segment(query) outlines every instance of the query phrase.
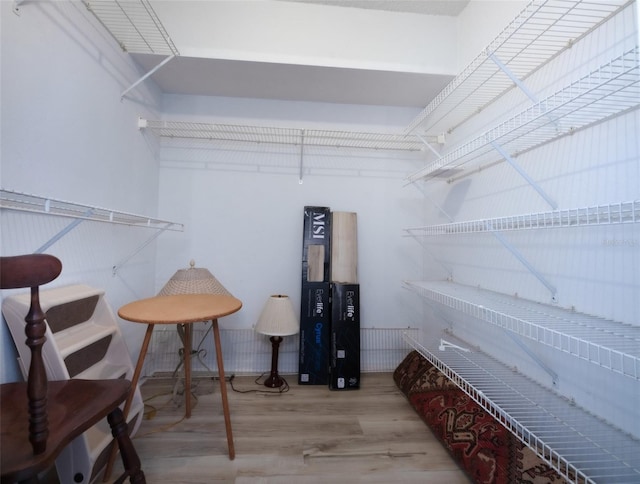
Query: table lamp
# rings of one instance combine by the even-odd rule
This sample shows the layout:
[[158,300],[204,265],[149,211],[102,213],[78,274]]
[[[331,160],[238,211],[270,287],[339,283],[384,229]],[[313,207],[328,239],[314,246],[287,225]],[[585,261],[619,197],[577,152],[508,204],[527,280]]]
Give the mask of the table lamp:
[[267,301],[256,324],[255,328],[256,332],[269,336],[272,344],[272,354],[271,369],[269,377],[265,380],[264,385],[270,388],[279,388],[284,385],[284,381],[278,374],[278,356],[279,346],[283,339],[282,337],[297,334],[299,331],[299,322],[290,299],[287,295],[271,295]]
[[189,294],[220,294],[233,296],[206,268],[196,268],[193,258],[190,262],[190,267],[186,269],[180,269],[174,274],[160,291],[158,295],[162,296],[166,295]]
[[[159,292],[158,295],[162,296],[186,294],[215,294],[233,296],[207,268],[195,268],[195,262],[192,258],[189,269],[178,269]],[[192,341],[191,343],[191,356],[196,356],[201,365],[211,372],[203,358],[206,352],[200,348],[208,332],[202,337],[199,347],[194,350]],[[186,335],[184,325],[177,324],[177,332],[184,345]],[[180,361],[174,371],[174,377],[182,365],[184,348],[179,350]],[[174,389],[174,393],[178,390]]]

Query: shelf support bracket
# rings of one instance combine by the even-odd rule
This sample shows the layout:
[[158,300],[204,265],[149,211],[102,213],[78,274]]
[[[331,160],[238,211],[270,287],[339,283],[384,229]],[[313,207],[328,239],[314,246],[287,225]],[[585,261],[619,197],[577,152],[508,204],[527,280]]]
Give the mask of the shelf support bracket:
[[424,137],[419,134],[415,134],[415,135],[431,152],[435,154],[435,156],[439,159],[441,159],[441,155],[434,149],[428,141],[424,139]]
[[437,203],[430,197],[426,194],[424,190],[420,189],[420,190],[424,197],[425,198],[437,208],[439,212],[443,214],[450,223],[453,223],[454,221],[452,217]]
[[[510,70],[508,66],[503,63],[494,53],[487,55],[500,69],[504,73],[514,82],[514,83],[534,104],[538,104],[539,100],[519,78]],[[558,128],[557,120],[549,115],[547,116],[556,128]]]
[[487,223],[487,230],[491,232],[502,245],[523,265],[528,269],[531,274],[535,277],[548,289],[552,296],[552,300],[556,302],[556,297],[557,289],[549,282],[546,279],[516,248],[499,232],[493,229],[490,223]]
[[446,266],[442,261],[435,257],[432,251],[428,250],[423,241],[409,231],[408,235],[414,240],[420,244],[426,253],[430,255],[433,260],[444,270],[447,275],[448,280],[453,278],[453,273],[451,267]]
[[121,101],[129,91],[133,89],[166,64],[171,60],[177,56],[173,54],[166,58],[155,67],[139,79],[128,88],[121,93]]
[[538,183],[529,176],[501,146],[494,141],[490,141],[491,146],[519,173],[554,210],[558,208],[557,203],[540,187]]
[[[419,134],[415,134],[415,135],[432,153],[436,156],[437,160],[441,160],[442,158],[441,154],[437,152],[429,142],[424,137]],[[415,182],[416,181],[409,181],[405,186],[412,184],[412,185],[417,186]],[[452,221],[452,219],[439,207],[438,207],[449,220]],[[421,190],[423,194],[424,194],[424,190]]]
[[[85,220],[80,218],[76,219],[55,235],[48,240],[47,242],[37,249],[34,253],[42,253],[72,230],[77,226]],[[88,209],[83,215],[87,217],[93,213],[93,209]],[[48,209],[49,201],[47,200],[44,206]]]
[[[423,197],[429,201],[450,221],[448,222],[453,222],[453,220],[445,210],[438,204],[429,197],[425,192],[422,185],[413,185],[422,193]],[[432,257],[434,261],[440,265],[448,275],[449,279],[453,277],[451,267],[446,267],[444,263],[434,256],[432,252],[427,250],[426,252]],[[418,239],[415,235],[411,234],[412,238],[417,241]],[[424,248],[425,244],[421,243]]]
[[553,386],[557,386],[558,382],[558,374],[555,372],[545,363],[527,346],[514,334],[509,330],[503,332],[523,351],[541,368],[551,377]]
[[115,276],[120,268],[124,265],[132,258],[146,247],[153,241],[163,233],[173,224],[167,223],[165,226],[157,230],[157,232],[149,238],[141,245],[136,249],[128,256],[112,267],[112,275]]
[[537,103],[540,101],[538,99],[528,88],[492,51],[488,56],[500,69],[502,71],[512,80],[533,103]]

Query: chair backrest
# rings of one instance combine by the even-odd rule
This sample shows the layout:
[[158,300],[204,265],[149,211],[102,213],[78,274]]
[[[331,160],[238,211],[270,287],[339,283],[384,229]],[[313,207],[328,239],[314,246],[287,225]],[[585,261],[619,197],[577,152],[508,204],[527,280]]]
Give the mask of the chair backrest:
[[46,404],[47,390],[47,379],[42,354],[42,347],[46,339],[45,334],[46,330],[45,315],[41,308],[39,298],[39,286],[52,281],[58,277],[62,269],[62,264],[60,260],[53,256],[45,254],[31,254],[26,255],[7,257],[0,257],[0,289],[31,288],[31,294],[30,310],[25,318],[26,344],[31,348],[31,361],[28,376],[27,392],[29,404],[29,438],[35,455],[45,452],[48,434],[48,424]]

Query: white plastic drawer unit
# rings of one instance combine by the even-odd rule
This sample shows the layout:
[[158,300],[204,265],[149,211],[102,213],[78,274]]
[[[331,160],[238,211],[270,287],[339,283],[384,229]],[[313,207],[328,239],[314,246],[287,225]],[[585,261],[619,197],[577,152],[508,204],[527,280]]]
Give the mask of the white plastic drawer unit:
[[[43,356],[48,378],[53,381],[73,378],[100,379],[132,378],[134,369],[129,352],[113,312],[107,302],[103,290],[84,285],[73,285],[40,291],[41,306],[46,315],[47,325]],[[61,482],[78,483],[87,483],[95,481],[106,464],[112,439],[110,430],[106,419],[72,442],[55,462]],[[25,343],[25,320],[30,304],[30,292],[8,296],[3,300],[2,311],[18,351],[19,363],[25,377],[30,363],[30,349]],[[142,420],[143,404],[139,388],[136,388],[128,418],[130,435],[134,435]]]

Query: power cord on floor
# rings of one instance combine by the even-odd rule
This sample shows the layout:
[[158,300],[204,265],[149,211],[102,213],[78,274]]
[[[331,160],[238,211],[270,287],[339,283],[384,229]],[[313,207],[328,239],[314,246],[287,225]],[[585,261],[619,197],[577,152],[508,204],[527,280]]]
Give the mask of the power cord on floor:
[[261,381],[267,372],[263,373],[255,379],[255,384],[262,386],[263,389],[256,389],[240,390],[235,388],[233,381],[236,375],[230,375],[229,382],[233,391],[239,393],[253,393],[273,395],[278,395],[289,391],[290,388],[288,383],[284,377],[279,377],[283,380],[283,384],[279,388],[275,388],[271,390],[266,390],[264,385],[262,381]]
[[[175,401],[176,391],[170,391],[152,395],[144,400],[144,407],[143,418],[146,420],[152,420],[156,415],[158,411],[168,407],[171,402],[175,408]],[[254,393],[272,395],[278,395],[289,391],[290,388],[288,383],[284,377],[280,377],[283,381],[282,386],[270,390],[266,389],[255,389],[241,390],[236,388],[233,383],[235,377],[235,373],[230,376],[225,378],[225,381],[229,383],[233,391],[239,393]],[[139,434],[138,437],[143,437],[168,430],[185,420],[185,415],[176,421],[150,431],[143,434]],[[149,403],[155,399],[169,394],[173,397],[158,407],[157,408]],[[254,380],[255,384],[265,388],[262,380],[267,372],[263,373]],[[192,392],[192,397],[197,405],[197,395]],[[216,376],[210,378],[212,381],[221,380]]]
[[[161,410],[169,406],[169,402],[174,402],[173,397],[157,408],[149,403],[151,401],[162,396],[173,395],[173,392],[163,392],[150,396],[144,400],[144,407],[143,418],[146,420],[150,420],[154,418],[159,410]],[[138,438],[165,431],[177,425],[186,419],[184,415],[183,417],[176,421],[142,434],[137,435]],[[196,399],[198,398],[192,394]]]

